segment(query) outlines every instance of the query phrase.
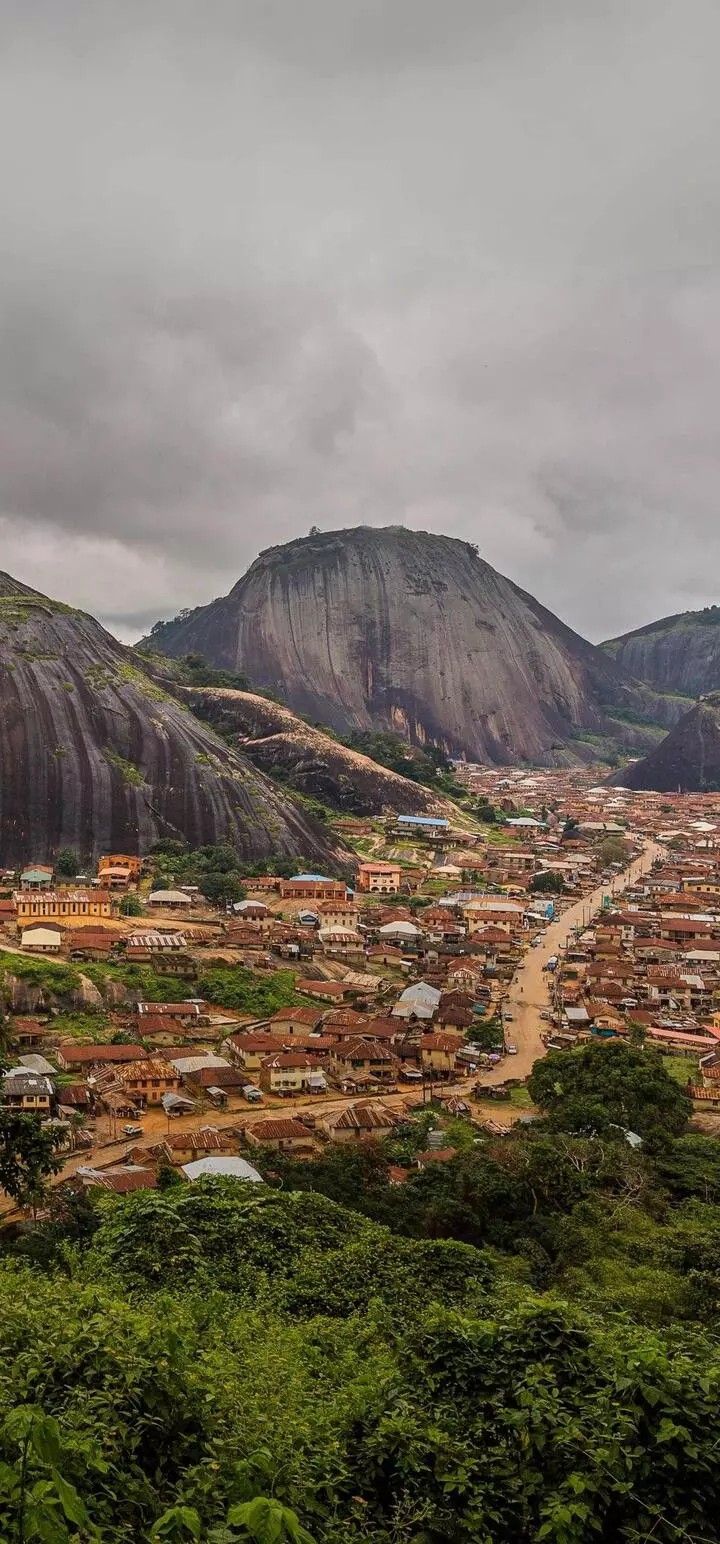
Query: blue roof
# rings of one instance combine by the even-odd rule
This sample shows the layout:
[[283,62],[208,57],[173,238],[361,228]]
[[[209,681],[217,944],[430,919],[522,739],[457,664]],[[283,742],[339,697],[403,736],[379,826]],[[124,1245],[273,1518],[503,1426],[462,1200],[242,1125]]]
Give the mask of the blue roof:
[[333,882],[327,878],[329,877],[318,874],[306,873],[291,876],[291,881]]
[[397,817],[397,824],[406,824],[430,826],[449,827],[449,821],[445,818],[417,815],[401,815]]

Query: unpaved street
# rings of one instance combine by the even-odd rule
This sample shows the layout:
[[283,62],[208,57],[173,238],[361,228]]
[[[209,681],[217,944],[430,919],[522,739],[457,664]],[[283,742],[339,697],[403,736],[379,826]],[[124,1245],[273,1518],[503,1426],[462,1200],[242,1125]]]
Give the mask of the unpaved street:
[[[641,854],[624,871],[566,910],[558,920],[548,925],[538,947],[528,949],[510,984],[505,1007],[512,1019],[507,1028],[507,1039],[517,1046],[517,1055],[509,1057],[479,1080],[486,1086],[504,1082],[509,1076],[525,1079],[538,1059],[547,1053],[542,1037],[550,1026],[539,1014],[548,1008],[551,977],[543,970],[550,958],[560,952],[573,928],[586,922],[600,911],[605,893],[617,895],[648,871],[663,850],[655,841],[649,841]],[[250,1110],[245,1104],[222,1112],[207,1110],[169,1121],[161,1109],[148,1110],[142,1118],[143,1136],[133,1141],[111,1141],[108,1117],[98,1119],[98,1133],[95,1148],[69,1157],[53,1184],[69,1177],[83,1164],[104,1166],[121,1161],[132,1148],[159,1140],[169,1132],[178,1133],[204,1124],[216,1127],[243,1127],[273,1114],[289,1116],[311,1112],[316,1115],[345,1107],[347,1098],[313,1099],[306,1096],[284,1100],[266,1096],[262,1108]],[[474,1109],[475,1119],[489,1119],[501,1126],[511,1126],[524,1110],[481,1106]],[[402,1109],[408,1100],[417,1101],[418,1089],[406,1087],[396,1093],[379,1095],[390,1107]],[[445,1093],[458,1093],[467,1098],[474,1078],[442,1087]],[[0,1215],[15,1215],[11,1201],[0,1192]]]
[[482,1076],[482,1083],[488,1085],[504,1082],[508,1076],[527,1078],[535,1062],[547,1052],[541,1036],[552,1026],[540,1017],[541,1011],[549,1009],[551,977],[544,969],[551,957],[559,954],[572,930],[601,911],[603,895],[610,893],[616,896],[649,871],[655,858],[664,851],[655,841],[649,841],[639,856],[623,871],[569,908],[554,922],[548,925],[538,947],[528,949],[510,985],[505,1007],[513,1021],[507,1025],[506,1039],[517,1047],[517,1054]]

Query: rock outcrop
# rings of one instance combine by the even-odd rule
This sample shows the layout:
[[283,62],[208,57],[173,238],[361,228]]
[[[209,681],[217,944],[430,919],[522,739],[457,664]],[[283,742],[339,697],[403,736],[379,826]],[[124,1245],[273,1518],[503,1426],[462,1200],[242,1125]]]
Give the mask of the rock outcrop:
[[714,607],[667,617],[605,643],[601,646],[622,670],[659,691],[679,693],[691,699],[720,689],[720,607]]
[[389,729],[420,745],[430,742],[452,755],[500,763],[555,763],[596,758],[603,738],[630,747],[644,744],[634,727],[641,720],[668,722],[673,708],[627,679],[607,655],[578,636],[530,596],[485,563],[469,543],[401,528],[359,528],[310,536],[264,552],[227,596],[155,628],[146,645],[175,657],[196,651],[217,667],[243,672],[254,685],[274,691],[293,709],[337,730]]
[[182,837],[194,846],[229,840],[247,862],[272,855],[301,856],[321,866],[337,865],[345,857],[325,831],[256,768],[154,682],[133,653],[119,644],[91,617],[28,589],[7,575],[0,575],[0,862],[11,867],[29,859],[48,860],[63,846],[72,847],[86,860],[103,851],[143,852],[161,837]]
[[654,790],[660,792],[720,792],[720,692],[705,697],[693,706],[657,747],[648,756],[619,771],[611,780],[614,784],[638,790]]
[[330,806],[351,814],[378,814],[383,812],[435,814],[457,819],[457,811],[452,803],[420,784],[378,764],[370,758],[336,741],[333,737],[309,725],[284,706],[254,693],[215,687],[175,687],[178,694],[198,717],[212,725],[225,737],[234,736],[237,747],[259,767],[286,780],[295,790],[327,802]]

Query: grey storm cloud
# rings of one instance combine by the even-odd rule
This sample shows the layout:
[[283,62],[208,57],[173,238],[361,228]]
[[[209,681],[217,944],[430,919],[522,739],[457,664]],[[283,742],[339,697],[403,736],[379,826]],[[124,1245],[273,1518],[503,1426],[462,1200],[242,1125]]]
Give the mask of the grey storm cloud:
[[716,0],[546,0],[206,0],[0,1],[0,176],[2,183],[0,406],[0,567],[95,612],[124,637],[137,636],[152,620],[225,592],[261,548],[319,526],[402,523],[461,536],[581,631],[597,639],[667,612],[717,601],[720,361],[720,100],[716,87],[720,16]]

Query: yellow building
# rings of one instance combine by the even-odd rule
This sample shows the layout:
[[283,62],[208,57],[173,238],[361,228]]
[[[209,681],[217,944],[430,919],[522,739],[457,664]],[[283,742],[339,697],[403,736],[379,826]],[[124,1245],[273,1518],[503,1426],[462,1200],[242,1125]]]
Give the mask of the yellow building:
[[71,924],[91,918],[110,917],[112,908],[110,893],[99,890],[17,891],[14,896],[18,928],[22,927],[31,922],[50,922]]
[[142,860],[136,856],[121,854],[108,854],[101,857],[98,862],[98,878],[111,889],[124,889],[131,883],[137,883],[141,877]]

